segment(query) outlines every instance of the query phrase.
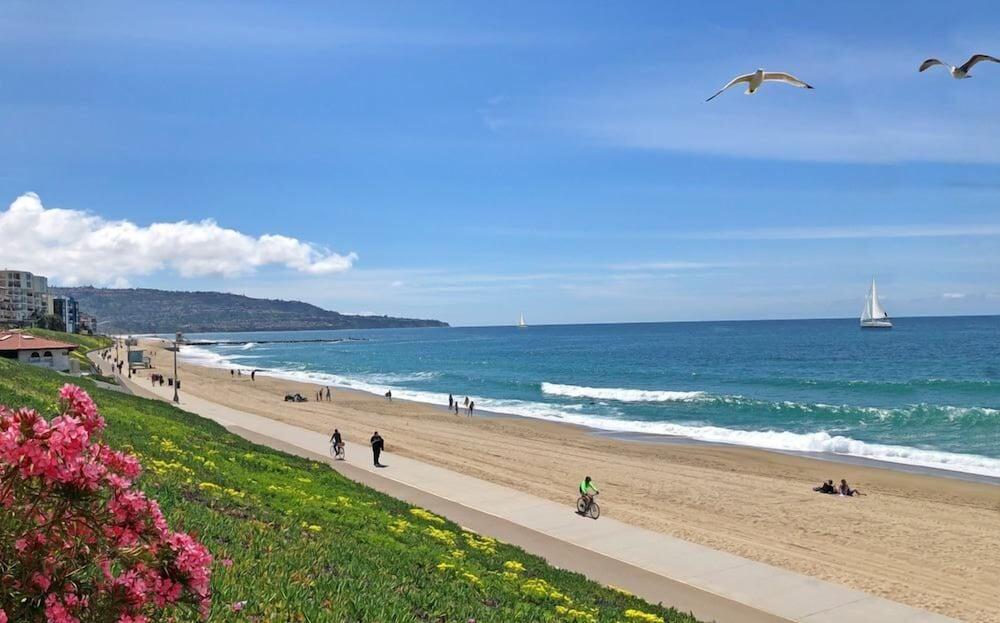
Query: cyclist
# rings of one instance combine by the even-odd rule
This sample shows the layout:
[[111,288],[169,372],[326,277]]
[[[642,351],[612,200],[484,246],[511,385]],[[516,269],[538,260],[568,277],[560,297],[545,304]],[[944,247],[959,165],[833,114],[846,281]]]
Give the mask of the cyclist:
[[334,448],[335,454],[342,454],[344,446],[341,434],[338,429],[335,429],[333,433],[330,441]]
[[590,476],[586,476],[583,482],[580,483],[579,487],[579,491],[586,504],[586,508],[584,512],[589,509],[593,501],[593,496],[598,494],[599,492],[594,485]]

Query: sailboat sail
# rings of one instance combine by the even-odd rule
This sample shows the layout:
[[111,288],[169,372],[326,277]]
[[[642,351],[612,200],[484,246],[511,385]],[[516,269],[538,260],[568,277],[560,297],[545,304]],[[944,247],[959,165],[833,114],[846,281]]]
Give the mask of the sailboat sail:
[[891,327],[891,323],[888,319],[888,314],[881,305],[878,297],[877,288],[874,278],[873,278],[860,319],[862,326],[877,327]]
[[527,326],[524,319],[523,313],[521,313],[518,325],[520,328],[524,328]]

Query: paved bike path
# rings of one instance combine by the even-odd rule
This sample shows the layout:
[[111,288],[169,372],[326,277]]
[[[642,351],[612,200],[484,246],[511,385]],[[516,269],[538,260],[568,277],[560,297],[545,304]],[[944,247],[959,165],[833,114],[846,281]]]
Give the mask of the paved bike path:
[[[861,621],[888,623],[947,623],[955,620],[858,591],[685,541],[607,518],[595,521],[578,516],[573,509],[532,495],[387,452],[381,456],[387,468],[374,468],[368,446],[348,440],[348,461],[330,463],[348,477],[439,513],[471,529],[520,546],[564,568],[577,571],[603,583],[620,587],[650,600],[690,611],[702,619],[738,623],[793,621],[808,623],[839,623]],[[213,420],[253,441],[285,451],[329,459],[327,435],[251,414],[182,393],[180,408]],[[172,388],[153,388],[122,379],[135,394],[170,401]]]

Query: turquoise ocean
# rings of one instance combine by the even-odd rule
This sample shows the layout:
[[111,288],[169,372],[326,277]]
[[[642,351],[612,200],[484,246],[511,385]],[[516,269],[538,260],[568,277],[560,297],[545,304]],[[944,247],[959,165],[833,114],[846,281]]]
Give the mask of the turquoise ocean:
[[[399,398],[445,406],[449,393],[474,400],[479,410],[583,425],[614,433],[660,435],[786,451],[841,455],[1000,477],[1000,317],[898,318],[894,329],[861,331],[854,319],[501,327],[380,330],[190,334],[181,356],[198,363],[223,367],[257,368],[271,375],[382,394],[389,389]],[[275,343],[269,340],[331,340],[327,342]],[[240,343],[207,345],[199,342],[219,340]]]

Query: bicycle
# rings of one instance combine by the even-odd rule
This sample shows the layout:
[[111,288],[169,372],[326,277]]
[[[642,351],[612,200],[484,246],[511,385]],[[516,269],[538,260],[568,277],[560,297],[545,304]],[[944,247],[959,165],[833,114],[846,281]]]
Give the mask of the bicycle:
[[577,513],[584,517],[588,516],[596,520],[600,515],[600,508],[594,499],[598,493],[594,493],[591,497],[589,503],[583,495],[577,500]]
[[330,455],[336,460],[344,461],[346,457],[345,448],[345,444],[342,443],[338,444],[334,443],[330,445]]

